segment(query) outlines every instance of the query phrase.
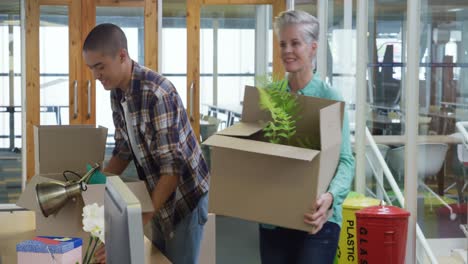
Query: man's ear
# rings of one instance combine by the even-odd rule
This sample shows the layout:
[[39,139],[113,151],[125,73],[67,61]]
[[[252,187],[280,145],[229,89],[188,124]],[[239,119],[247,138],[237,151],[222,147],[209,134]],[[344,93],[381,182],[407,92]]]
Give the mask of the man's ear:
[[129,56],[128,55],[128,51],[125,49],[120,49],[119,54],[119,56],[120,62],[124,62]]

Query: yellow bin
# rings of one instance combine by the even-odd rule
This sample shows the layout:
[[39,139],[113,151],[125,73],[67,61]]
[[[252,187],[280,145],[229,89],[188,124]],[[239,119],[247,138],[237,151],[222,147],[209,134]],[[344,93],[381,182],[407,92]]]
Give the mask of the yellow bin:
[[336,258],[338,264],[347,263],[358,263],[358,257],[356,235],[356,221],[355,212],[363,208],[371,206],[380,205],[381,201],[379,200],[362,196],[363,197],[356,196],[352,197],[348,196],[345,200],[343,204],[343,220],[342,224]]

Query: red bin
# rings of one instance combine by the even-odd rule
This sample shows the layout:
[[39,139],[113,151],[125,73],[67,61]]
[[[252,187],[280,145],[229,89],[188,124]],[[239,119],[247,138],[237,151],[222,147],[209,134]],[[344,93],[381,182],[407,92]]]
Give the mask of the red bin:
[[392,206],[372,206],[360,210],[356,212],[356,216],[358,255],[358,260],[360,264],[400,264],[404,263],[406,246],[409,212],[398,207]]

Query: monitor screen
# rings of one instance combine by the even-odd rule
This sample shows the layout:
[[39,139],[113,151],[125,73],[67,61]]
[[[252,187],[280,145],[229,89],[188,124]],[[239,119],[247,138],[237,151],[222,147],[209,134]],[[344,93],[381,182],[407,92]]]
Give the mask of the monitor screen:
[[140,203],[138,199],[121,179],[116,175],[111,177],[107,177],[104,200],[105,222],[105,243],[107,263],[113,264],[118,263],[130,263],[135,264],[144,263],[144,242],[142,220],[142,212]]

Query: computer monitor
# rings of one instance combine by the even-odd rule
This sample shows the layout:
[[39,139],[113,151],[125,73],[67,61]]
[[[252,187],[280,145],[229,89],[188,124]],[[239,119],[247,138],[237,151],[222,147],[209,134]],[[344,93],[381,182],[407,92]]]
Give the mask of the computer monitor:
[[116,175],[111,177],[107,177],[104,200],[105,222],[105,243],[107,263],[114,264],[122,263],[137,264],[144,263],[144,242],[142,220],[142,212],[140,203],[138,199],[121,179]]

